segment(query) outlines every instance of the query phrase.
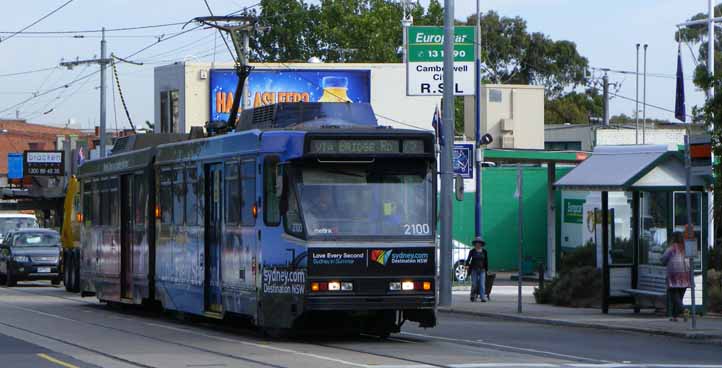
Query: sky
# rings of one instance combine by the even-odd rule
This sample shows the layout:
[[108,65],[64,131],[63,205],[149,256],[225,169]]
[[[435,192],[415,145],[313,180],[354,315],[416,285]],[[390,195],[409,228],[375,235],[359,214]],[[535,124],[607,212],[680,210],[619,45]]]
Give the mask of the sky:
[[[647,65],[648,74],[647,83],[647,104],[674,110],[677,45],[674,39],[675,25],[697,13],[706,11],[707,0],[481,0],[481,11],[494,10],[504,16],[518,16],[527,21],[528,32],[541,32],[555,40],[568,40],[576,43],[579,53],[588,58],[591,67],[635,71],[635,43],[648,44]],[[71,69],[56,67],[62,61],[100,57],[99,34],[85,34],[85,38],[75,38],[71,35],[61,36],[19,35],[5,41],[8,34],[0,34],[0,118],[13,118],[17,115],[34,123],[61,125],[71,122],[74,127],[90,128],[97,124],[99,113],[99,73],[62,89],[68,82],[98,70],[98,65],[80,66]],[[216,41],[216,61],[230,61],[230,55],[212,30],[196,30],[171,39],[166,38],[181,31],[181,24],[167,27],[108,33],[108,51],[124,58],[149,45],[154,45],[130,58],[144,65],[118,64],[118,75],[125,99],[135,126],[142,127],[145,120],[153,121],[153,67],[183,60],[212,61]],[[182,22],[208,13],[203,0],[106,0],[100,1],[75,0],[27,31],[56,31],[127,27]],[[22,28],[69,0],[11,1],[5,4],[3,21],[0,31],[11,32]],[[634,115],[635,75],[609,73],[610,82],[621,84],[617,93],[632,100],[614,97],[610,102],[611,114]],[[683,62],[686,79],[687,111],[704,102],[704,94],[695,88],[690,78],[696,62],[688,47],[683,46]],[[108,87],[108,128],[121,128],[129,126],[117,91]],[[258,0],[207,0],[215,14],[223,14],[256,4]],[[475,0],[455,0],[456,19],[464,19],[476,10]],[[650,118],[673,119],[674,113],[648,106],[645,114]],[[46,68],[53,69],[19,75],[6,75]],[[699,45],[690,45],[696,55]],[[112,71],[107,74],[110,87]],[[643,94],[640,77],[640,101]],[[640,51],[640,72],[643,57]],[[429,0],[419,0],[425,6]]]

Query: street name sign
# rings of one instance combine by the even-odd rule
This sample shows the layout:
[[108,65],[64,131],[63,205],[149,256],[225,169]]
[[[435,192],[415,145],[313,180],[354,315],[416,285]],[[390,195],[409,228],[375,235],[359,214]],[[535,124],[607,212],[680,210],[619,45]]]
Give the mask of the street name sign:
[[[443,64],[444,52],[443,48],[444,32],[443,27],[429,26],[410,26],[407,33],[407,96],[441,96],[444,90],[443,81]],[[475,61],[475,30],[473,26],[455,26],[454,49],[454,96],[475,95],[475,77],[474,73]]]

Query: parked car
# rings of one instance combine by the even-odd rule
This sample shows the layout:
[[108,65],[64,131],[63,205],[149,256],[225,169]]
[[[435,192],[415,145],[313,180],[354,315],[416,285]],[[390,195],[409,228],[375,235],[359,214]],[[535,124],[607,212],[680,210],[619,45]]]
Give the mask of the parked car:
[[[472,248],[464,243],[452,239],[453,250],[452,251],[452,272],[454,281],[460,282],[464,282],[468,277],[467,272],[467,268],[465,264],[466,259],[469,251]],[[440,259],[439,250],[439,238],[437,235],[437,259]]]
[[4,212],[0,214],[0,243],[1,245],[6,234],[12,231],[22,228],[37,228],[38,226],[37,220],[35,216],[31,214],[18,213],[12,212]]
[[61,278],[59,271],[59,261],[61,248],[59,234],[56,230],[36,228],[21,228],[7,233],[0,248],[0,282],[4,282],[8,286],[15,286],[17,281],[34,280],[50,280],[53,285],[59,285]]

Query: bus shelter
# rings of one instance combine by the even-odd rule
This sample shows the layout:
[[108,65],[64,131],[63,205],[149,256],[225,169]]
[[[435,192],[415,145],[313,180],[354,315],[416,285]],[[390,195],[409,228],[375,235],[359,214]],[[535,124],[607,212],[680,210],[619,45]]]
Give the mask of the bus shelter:
[[[632,302],[636,289],[654,289],[654,282],[665,299],[664,279],[665,269],[660,260],[668,245],[668,240],[673,232],[683,232],[686,222],[686,206],[685,197],[686,171],[683,152],[669,151],[665,145],[636,145],[632,146],[598,146],[591,156],[555,183],[556,189],[601,192],[601,208],[595,208],[594,220],[601,233],[600,242],[597,246],[598,264],[602,270],[603,284],[601,308],[603,313],[608,313],[610,304]],[[708,252],[707,241],[708,236],[706,178],[692,175],[691,179],[693,224],[698,246],[698,256],[692,261],[697,289],[696,304],[704,306],[704,294],[703,289]],[[690,304],[690,293],[686,293],[685,304]],[[654,295],[654,290],[648,290],[647,295]],[[615,200],[610,205],[610,195]]]

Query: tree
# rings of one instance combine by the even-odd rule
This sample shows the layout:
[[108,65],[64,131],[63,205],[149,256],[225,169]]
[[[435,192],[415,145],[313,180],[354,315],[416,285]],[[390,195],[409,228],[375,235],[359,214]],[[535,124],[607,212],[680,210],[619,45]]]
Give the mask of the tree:
[[[701,87],[706,84],[710,84],[707,80],[707,57],[708,33],[706,24],[700,24],[681,28],[675,35],[675,41],[680,40],[684,42],[699,44],[698,52],[697,56],[698,62],[694,72],[694,82],[696,86]],[[715,49],[715,57],[714,74],[719,74],[722,70],[722,50],[720,46],[722,45],[722,33],[719,29],[715,29],[714,35]],[[703,20],[708,18],[707,13],[698,13],[691,18],[691,20]],[[722,14],[722,4],[715,6],[714,10],[715,16],[718,17]]]
[[545,103],[545,114],[544,121],[548,124],[572,124],[589,123],[591,117],[601,117],[603,113],[603,99],[596,89],[589,89],[583,93],[572,91],[565,95],[552,99],[548,99]]
[[[520,17],[502,17],[492,10],[481,16],[481,54],[483,78],[492,83],[506,83],[544,85],[547,98],[552,99],[560,97],[567,88],[585,85],[588,60],[579,54],[574,43],[569,41],[555,41],[540,32],[527,33],[526,22]],[[477,17],[473,15],[467,18],[467,25],[474,25]]]

